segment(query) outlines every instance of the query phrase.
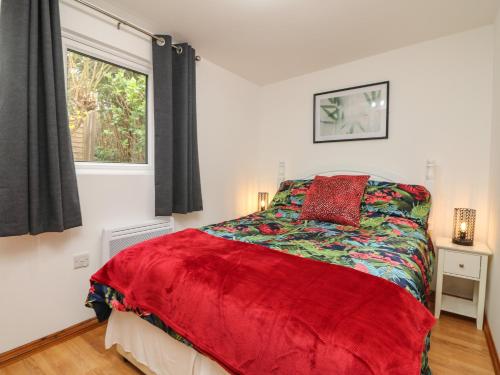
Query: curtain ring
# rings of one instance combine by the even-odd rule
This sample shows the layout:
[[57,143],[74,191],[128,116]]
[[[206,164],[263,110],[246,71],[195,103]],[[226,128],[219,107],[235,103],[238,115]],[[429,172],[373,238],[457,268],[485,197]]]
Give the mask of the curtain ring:
[[159,47],[160,45],[160,47],[165,45],[165,43],[166,43],[164,38],[156,38],[156,42]]
[[180,46],[175,45],[177,46],[175,46],[176,52],[179,56],[180,55],[183,53],[183,48]]

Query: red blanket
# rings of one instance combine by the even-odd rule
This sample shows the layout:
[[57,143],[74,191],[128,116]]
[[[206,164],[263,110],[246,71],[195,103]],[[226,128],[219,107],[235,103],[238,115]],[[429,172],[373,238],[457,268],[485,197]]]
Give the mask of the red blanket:
[[298,257],[252,244],[218,238],[197,230],[190,229],[142,243],[123,251],[92,276],[92,280],[109,286],[124,294],[126,306],[139,307],[156,315],[165,323],[194,344],[197,349],[216,360],[230,372],[236,374],[405,374],[419,374],[424,340],[435,320],[425,307],[404,289],[388,281],[349,268]]

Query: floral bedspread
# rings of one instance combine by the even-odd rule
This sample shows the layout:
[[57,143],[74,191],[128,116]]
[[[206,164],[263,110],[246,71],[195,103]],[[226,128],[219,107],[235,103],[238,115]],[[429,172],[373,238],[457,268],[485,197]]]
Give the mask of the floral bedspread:
[[[434,256],[431,242],[424,225],[414,220],[377,211],[362,210],[360,228],[342,226],[326,222],[298,220],[301,205],[291,204],[277,204],[275,197],[274,205],[270,209],[233,220],[204,227],[200,229],[212,235],[228,239],[257,244],[280,251],[329,263],[341,265],[384,278],[404,288],[422,303],[427,304],[430,288],[431,273]],[[91,287],[86,304],[96,310],[97,315],[104,319],[109,315],[109,307],[119,310],[130,310],[120,293],[104,285],[94,283]],[[162,329],[173,337],[187,345],[192,345],[153,315],[145,311],[135,311],[139,316]],[[427,346],[422,359],[422,375],[431,373],[427,362],[427,353],[430,341],[427,337]]]
[[367,212],[362,213],[360,228],[356,228],[315,221],[298,221],[299,208],[295,206],[274,208],[237,219],[201,228],[207,233],[224,238],[257,244],[299,256],[349,267],[384,278],[395,283],[409,291],[412,295],[423,303],[427,303],[430,288],[431,268],[433,257],[432,246],[426,231],[412,220]]

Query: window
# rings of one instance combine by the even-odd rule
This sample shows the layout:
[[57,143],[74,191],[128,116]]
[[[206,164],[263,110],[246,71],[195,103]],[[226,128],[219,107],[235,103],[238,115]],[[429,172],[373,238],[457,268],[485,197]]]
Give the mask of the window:
[[69,119],[69,124],[75,161],[80,162],[137,164],[148,164],[148,120],[147,116],[148,80],[148,75],[128,68],[111,63],[68,48],[66,52],[67,58],[67,96]]

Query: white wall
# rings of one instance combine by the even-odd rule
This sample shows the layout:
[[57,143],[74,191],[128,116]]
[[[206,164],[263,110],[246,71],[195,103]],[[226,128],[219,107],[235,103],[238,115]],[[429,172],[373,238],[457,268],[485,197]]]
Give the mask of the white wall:
[[495,38],[494,43],[495,47],[494,64],[493,99],[493,116],[491,136],[491,154],[490,177],[490,212],[488,244],[495,254],[490,260],[488,296],[487,301],[487,316],[497,350],[500,350],[500,10],[496,18],[495,29]]
[[[437,166],[434,199],[434,233],[440,235],[450,235],[453,207],[472,207],[478,209],[477,238],[485,240],[487,231],[488,201],[488,174],[491,119],[492,45],[493,29],[489,26],[392,51],[263,87],[260,94],[260,188],[271,191],[275,188],[278,163],[281,159],[287,163],[287,177],[301,177],[320,171],[344,168],[384,169],[409,178],[411,182],[424,183],[425,159],[436,160]],[[313,93],[322,92],[386,80],[390,81],[390,119],[388,140],[359,141],[313,144],[312,133]],[[308,53],[306,49],[299,53]]]
[[[101,175],[78,173],[78,181],[84,226],[61,234],[0,238],[0,353],[92,317],[93,312],[83,306],[88,288],[88,278],[99,267],[100,249],[100,237],[103,227],[114,227],[151,220],[154,216],[154,193],[153,176],[149,173]],[[256,192],[250,179],[253,174],[253,148],[252,141],[255,137],[257,86],[203,59],[197,67],[198,134],[204,205],[204,212],[185,215],[176,215],[177,227],[198,226],[242,215],[256,208]],[[78,12],[75,8],[62,4],[61,13],[63,27],[111,44],[119,50],[124,50],[147,62],[151,62],[150,41],[127,31],[117,31],[113,24],[94,22],[87,13]],[[73,254],[90,252],[90,268],[73,270]]]

